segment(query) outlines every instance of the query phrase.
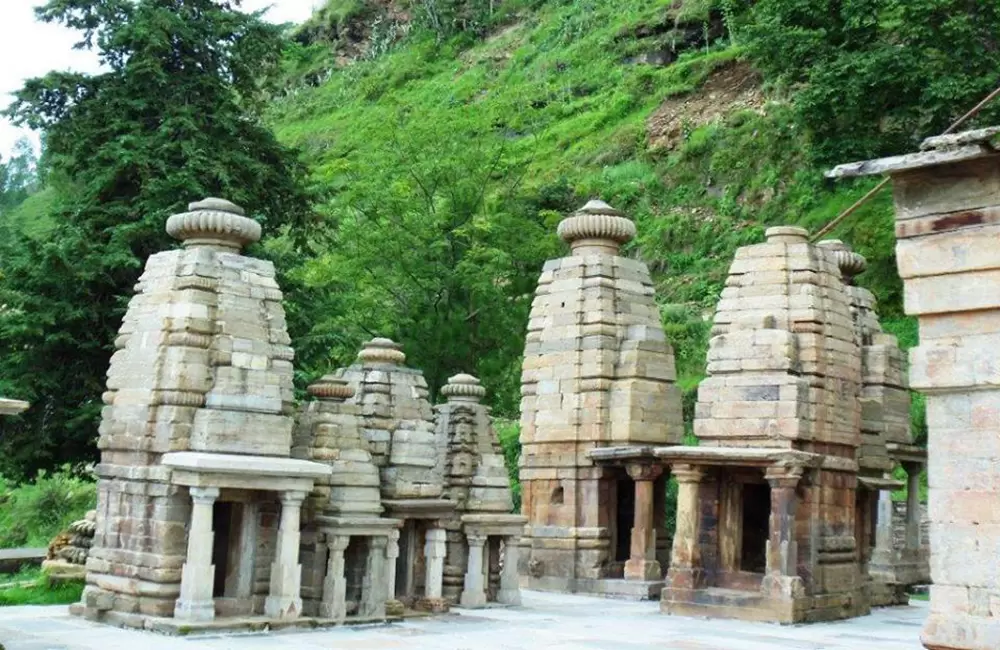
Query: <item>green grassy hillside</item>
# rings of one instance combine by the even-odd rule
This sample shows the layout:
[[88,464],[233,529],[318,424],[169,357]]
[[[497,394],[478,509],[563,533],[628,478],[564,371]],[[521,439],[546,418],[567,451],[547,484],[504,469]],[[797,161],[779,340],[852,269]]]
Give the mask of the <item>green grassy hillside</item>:
[[[794,224],[816,231],[871,187],[870,183],[832,185],[807,154],[809,146],[787,93],[768,85],[754,70],[711,2],[683,4],[666,0],[586,0],[505,4],[476,35],[447,38],[412,25],[408,35],[392,44],[364,29],[343,27],[352,10],[364,17],[360,4],[334,0],[286,53],[285,94],[274,102],[268,118],[281,139],[304,150],[324,214],[333,222],[356,210],[359,184],[377,194],[409,174],[408,166],[443,169],[446,176],[501,160],[485,177],[499,180],[504,201],[522,203],[540,213],[538,234],[558,250],[553,228],[561,215],[598,196],[635,218],[640,235],[629,252],[644,259],[654,272],[665,325],[674,344],[685,389],[692,390],[703,373],[707,325],[736,247],[760,241],[767,225]],[[900,286],[894,267],[891,201],[885,193],[833,232],[869,258],[869,270],[860,280],[878,296],[885,324],[907,345],[915,344],[915,326],[901,315]],[[503,367],[484,380],[498,396],[496,407],[505,414],[516,412],[516,369]],[[298,280],[317,288],[331,281],[322,253],[297,269]],[[350,43],[356,59],[337,57],[350,33],[362,40]],[[508,345],[519,353],[522,329],[510,328]],[[302,338],[324,340],[322,323]],[[421,344],[396,332],[411,349]],[[468,151],[488,151],[491,155],[468,158]]]

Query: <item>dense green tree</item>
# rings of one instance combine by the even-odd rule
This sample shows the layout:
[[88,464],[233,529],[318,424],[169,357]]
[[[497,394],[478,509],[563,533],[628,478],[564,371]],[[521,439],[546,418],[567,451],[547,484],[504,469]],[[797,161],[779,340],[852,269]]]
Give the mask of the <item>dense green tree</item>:
[[104,70],[93,76],[58,71],[27,82],[6,112],[16,122],[46,131],[46,148],[43,165],[56,196],[52,203],[53,226],[45,238],[31,238],[13,231],[0,235],[0,391],[33,401],[34,405],[24,417],[0,424],[0,472],[15,475],[93,456],[101,394],[113,340],[126,304],[146,257],[171,245],[163,226],[169,214],[204,196],[223,196],[247,207],[271,233],[283,229],[300,235],[309,209],[300,180],[302,175],[293,153],[280,145],[256,117],[264,100],[259,80],[279,59],[282,41],[279,29],[238,10],[239,0],[52,0],[35,11],[41,21],[61,23],[83,33],[79,47],[97,51]]
[[501,135],[482,126],[463,111],[456,111],[435,124],[416,117],[382,128],[383,140],[370,155],[343,162],[341,177],[322,208],[334,225],[313,256],[296,273],[300,282],[316,294],[317,301],[309,304],[311,331],[298,339],[300,356],[324,362],[315,371],[352,361],[361,341],[374,336],[390,336],[404,345],[409,365],[423,369],[433,394],[452,373],[474,372],[483,379],[497,413],[516,416],[519,408],[520,362],[525,324],[542,263],[559,251],[554,225],[538,208],[545,207],[521,188],[526,165],[514,162]]
[[[935,135],[1000,84],[1000,4],[993,0],[758,0],[744,13],[737,32],[753,60],[769,80],[787,83],[797,89],[794,99],[805,127],[809,130],[816,155],[822,162],[838,162],[911,150],[924,137]],[[1000,108],[994,107],[984,114],[984,121],[1000,119]]]
[[27,138],[21,138],[15,143],[12,153],[5,162],[0,155],[0,218],[14,208],[19,205],[30,195],[38,189],[37,158],[33,145]]

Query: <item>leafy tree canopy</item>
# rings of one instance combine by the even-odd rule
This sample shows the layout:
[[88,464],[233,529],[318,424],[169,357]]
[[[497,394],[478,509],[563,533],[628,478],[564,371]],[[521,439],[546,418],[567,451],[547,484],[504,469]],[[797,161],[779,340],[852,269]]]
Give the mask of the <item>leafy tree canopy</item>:
[[300,235],[309,215],[301,181],[303,174],[292,152],[279,144],[257,117],[264,99],[259,82],[278,61],[282,42],[279,29],[238,10],[239,1],[201,0],[52,0],[35,11],[41,21],[61,23],[82,32],[78,47],[97,50],[105,71],[92,76],[57,71],[25,83],[6,113],[17,123],[46,130],[46,144],[42,165],[55,196],[50,203],[54,226],[45,238],[33,238],[9,228],[0,237],[0,391],[35,402],[26,416],[0,424],[0,472],[16,476],[44,467],[92,456],[105,373],[117,327],[146,257],[171,245],[163,227],[168,215],[205,196],[221,196],[246,206],[271,233],[282,228]]
[[[992,0],[757,0],[750,10],[739,14],[737,32],[744,41],[753,60],[769,79],[782,81],[798,88],[794,101],[810,134],[817,159],[829,163],[910,151],[921,139],[938,133],[1000,84],[1000,4]],[[984,113],[984,122],[1000,120],[1000,109],[995,106]]]

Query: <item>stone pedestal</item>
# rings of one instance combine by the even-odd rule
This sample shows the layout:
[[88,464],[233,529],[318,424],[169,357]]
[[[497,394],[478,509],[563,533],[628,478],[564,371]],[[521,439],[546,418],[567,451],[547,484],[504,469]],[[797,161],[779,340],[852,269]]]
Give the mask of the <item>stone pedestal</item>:
[[497,601],[504,604],[517,606],[521,605],[521,596],[518,569],[520,545],[520,536],[505,536],[504,541],[504,556],[500,582],[500,589],[497,595]]
[[359,615],[365,618],[384,618],[386,611],[386,602],[389,596],[385,579],[386,571],[386,561],[387,537],[369,537],[369,550],[366,563],[366,569],[363,584]]
[[322,601],[320,605],[320,616],[340,621],[346,619],[346,582],[344,553],[350,541],[350,537],[343,535],[331,536],[328,542],[328,562],[326,576],[324,580]]
[[461,595],[460,602],[463,607],[480,607],[486,604],[487,600],[485,589],[484,561],[484,549],[487,538],[483,536],[467,535],[468,545],[468,566],[465,574],[464,587]]
[[[672,473],[679,484],[675,533],[673,543],[670,568],[667,577],[667,591],[696,589],[699,585],[701,571],[699,535],[701,519],[698,494],[703,475],[702,468],[679,464],[672,467]],[[669,611],[669,599],[665,599],[662,604],[664,610]]]
[[630,557],[624,568],[625,580],[653,581],[662,579],[662,570],[656,558],[656,530],[654,524],[654,486],[663,469],[658,465],[643,465],[633,464],[627,466],[627,470],[635,485],[634,520],[631,537]]
[[290,491],[282,494],[281,499],[282,503],[276,557],[271,569],[270,592],[265,601],[265,612],[268,617],[286,619],[296,618],[301,614],[302,604],[300,593],[301,567],[299,563],[300,529],[300,513],[302,503],[306,496],[305,492]]
[[448,603],[442,596],[444,565],[447,552],[446,537],[446,530],[442,528],[431,528],[426,531],[425,552],[425,596],[416,602],[419,609],[435,612],[447,611]]
[[175,618],[194,621],[206,621],[213,620],[215,616],[213,593],[215,574],[215,568],[212,562],[212,554],[214,543],[213,520],[213,506],[220,493],[219,488],[205,488],[191,487],[190,492],[192,500],[192,507],[186,560],[183,566],[180,597],[177,601],[174,614]]

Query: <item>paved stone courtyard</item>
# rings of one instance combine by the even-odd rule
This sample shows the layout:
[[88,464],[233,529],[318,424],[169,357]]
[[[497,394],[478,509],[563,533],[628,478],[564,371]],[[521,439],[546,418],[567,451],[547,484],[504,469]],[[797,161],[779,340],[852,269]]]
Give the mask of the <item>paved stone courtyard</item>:
[[409,648],[415,650],[511,650],[527,648],[558,650],[837,650],[877,648],[881,650],[920,650],[919,630],[929,608],[920,601],[909,607],[876,610],[872,615],[843,622],[791,627],[720,620],[707,620],[661,615],[656,602],[632,602],[524,591],[524,608],[510,609],[461,610],[449,615],[375,627],[235,636],[170,637],[105,627],[68,616],[66,607],[22,607],[0,608],[0,640],[7,650],[345,650]]

